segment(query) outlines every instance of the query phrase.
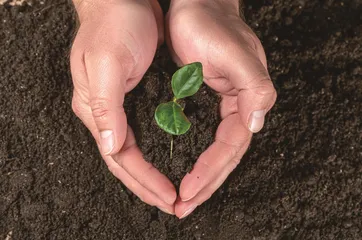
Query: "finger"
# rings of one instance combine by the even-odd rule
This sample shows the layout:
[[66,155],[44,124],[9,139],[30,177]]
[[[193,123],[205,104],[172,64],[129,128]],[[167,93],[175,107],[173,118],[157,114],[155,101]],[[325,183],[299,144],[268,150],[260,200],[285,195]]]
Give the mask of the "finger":
[[[120,166],[124,166],[125,170],[137,180],[143,186],[148,189],[160,198],[171,205],[173,204],[176,198],[176,192],[174,187],[170,181],[149,163],[144,160],[140,151],[136,145],[136,141],[132,132],[129,128],[126,134],[128,136],[124,145],[120,153],[114,155],[114,159]],[[73,109],[77,116],[81,118],[83,122],[92,133],[93,137],[101,144],[102,140],[98,133],[98,128],[94,119],[90,108],[86,104],[82,104],[79,100],[79,95],[75,93],[73,101]]]
[[[276,92],[267,70],[258,56],[259,54],[255,49],[255,47],[247,47],[243,46],[238,50],[233,50],[232,55],[227,62],[220,62],[220,63],[234,88],[239,89],[238,100],[238,109],[244,126],[248,127],[251,132],[258,132],[264,127],[264,119],[266,114],[274,104],[276,99]],[[257,48],[261,48],[261,45],[257,44]]]
[[[88,79],[85,67],[84,60],[84,53],[77,37],[73,44],[70,56],[70,64],[72,79],[74,87],[73,98],[73,102],[71,103],[86,103],[87,100],[89,96],[88,85]],[[74,102],[74,97],[77,93],[78,94],[77,98]]]
[[250,27],[243,21],[242,24],[245,29],[247,29],[247,30],[242,32],[243,38],[244,36],[245,43],[251,51],[256,52],[259,59],[263,65],[266,70],[267,68],[267,61],[264,49],[260,40]]
[[216,135],[215,141],[199,158],[194,166],[192,171],[185,176],[180,185],[180,198],[184,201],[188,201],[197,195],[202,189],[213,181],[221,172],[230,161],[232,159],[238,155],[244,145],[249,143],[252,134],[244,127],[238,114],[232,114],[223,120],[219,126]]
[[[152,192],[143,186],[136,180],[131,176],[110,157],[103,154],[102,156],[112,174],[120,180],[121,180],[124,185],[144,202],[152,206],[157,206],[161,210],[167,213],[172,214],[174,213],[173,205],[168,204],[163,201]],[[90,107],[84,104],[78,104],[78,96],[76,93],[73,98],[73,107],[75,110],[77,115],[91,132],[98,145],[99,139],[98,129],[94,121]]]
[[164,42],[164,21],[162,9],[161,9],[160,5],[157,0],[151,0],[150,3],[154,12],[156,20],[158,31],[158,46],[162,45]]
[[173,46],[170,29],[171,29],[170,23],[170,19],[171,15],[169,11],[166,15],[165,22],[165,38],[170,54],[172,58],[172,59],[178,67],[180,67],[184,65],[182,61],[176,53],[173,47]]
[[231,160],[221,172],[219,176],[212,182],[203,189],[193,198],[188,201],[182,201],[180,200],[176,202],[175,207],[175,215],[181,219],[186,217],[194,211],[197,206],[199,206],[210,198],[215,191],[221,186],[229,175],[237,166],[242,156],[246,151],[248,147],[248,144],[246,144],[240,153],[240,155]]
[[136,144],[135,138],[131,129],[128,128],[126,141],[123,147],[120,152],[111,157],[123,168],[135,179],[143,186],[152,192],[162,200],[167,203],[171,205],[175,202],[176,198],[176,191],[173,184],[169,180],[167,177],[162,174],[150,163],[145,161],[140,150],[139,149]]
[[72,109],[75,114],[83,123],[91,133],[94,139],[96,140],[97,144],[99,144],[99,136],[98,129],[94,121],[90,107],[81,100],[82,99],[78,92],[74,90],[72,102]]
[[[99,132],[101,148],[102,153],[106,155],[112,155],[119,152],[125,140],[127,132],[127,121],[123,106],[124,98],[125,94],[126,82],[129,77],[129,70],[124,68],[132,57],[126,56],[120,58],[112,53],[96,51],[85,54],[85,64],[89,85],[90,102],[89,103],[92,111],[93,117]],[[124,62],[121,62],[123,58]]]
[[236,96],[222,95],[221,94],[222,99],[220,103],[220,113],[221,119],[223,119],[232,114],[237,113],[238,113],[237,98]]
[[165,212],[172,215],[174,214],[174,208],[172,204],[168,204],[160,199],[160,198],[143,186],[114,161],[111,156],[104,156],[104,158],[109,169],[115,177],[116,177],[120,180],[121,180],[124,185],[144,202],[152,206],[156,206],[157,207],[164,212]]

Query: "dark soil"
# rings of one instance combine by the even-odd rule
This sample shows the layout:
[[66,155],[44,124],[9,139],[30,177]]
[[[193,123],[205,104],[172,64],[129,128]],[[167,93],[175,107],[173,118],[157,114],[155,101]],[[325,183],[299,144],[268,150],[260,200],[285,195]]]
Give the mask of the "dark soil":
[[127,97],[125,103],[125,108],[129,123],[134,130],[138,144],[144,154],[145,159],[151,162],[162,172],[167,175],[177,187],[186,173],[191,170],[193,165],[200,154],[212,143],[218,124],[220,121],[218,108],[219,98],[212,90],[205,85],[194,96],[183,99],[180,103],[185,106],[184,112],[188,117],[192,125],[188,133],[180,136],[173,136],[174,145],[172,161],[170,158],[170,148],[171,136],[158,127],[154,119],[154,113],[159,103],[167,102],[173,99],[173,95],[171,87],[171,76],[177,70],[177,66],[173,63],[165,46],[159,50],[152,65],[142,81]]
[[[264,130],[255,136],[249,150],[239,166],[214,196],[186,219],[180,220],[144,204],[130,193],[108,170],[101,158],[91,135],[71,111],[72,84],[69,71],[69,51],[76,26],[72,6],[65,1],[48,0],[43,5],[36,1],[30,6],[16,7],[0,6],[0,171],[0,239],[83,239],[167,240],[176,239],[238,240],[243,239],[362,239],[362,19],[362,3],[357,0],[342,1],[324,0],[246,1],[245,14],[248,22],[262,40],[268,56],[270,72],[279,94],[278,102],[269,115]],[[126,105],[129,121],[134,129],[140,146],[147,160],[151,161],[177,185],[201,152],[210,144],[218,120],[216,95],[205,86],[196,96],[187,100],[186,111],[193,124],[190,134],[175,138],[174,159],[169,159],[169,136],[158,129],[153,120],[153,112],[158,103],[171,99],[169,78],[175,68],[170,60],[166,49],[162,48],[142,82],[127,98]]]

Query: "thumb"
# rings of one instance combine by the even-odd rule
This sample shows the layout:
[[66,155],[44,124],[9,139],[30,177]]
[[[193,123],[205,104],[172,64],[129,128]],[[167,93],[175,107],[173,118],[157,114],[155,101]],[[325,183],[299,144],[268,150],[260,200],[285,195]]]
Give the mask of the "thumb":
[[266,68],[266,64],[262,62],[254,51],[247,50],[237,56],[235,61],[229,61],[231,64],[225,67],[228,73],[229,79],[234,87],[239,91],[237,103],[238,107],[238,111],[244,124],[253,133],[259,132],[263,128],[265,116],[275,103],[277,95],[274,87]]
[[99,132],[99,140],[103,154],[108,155],[112,155],[120,151],[124,143],[127,132],[127,121],[123,106],[125,94],[125,90],[126,82],[129,76],[129,70],[131,67],[120,63],[119,57],[111,53],[94,53],[85,55],[85,63],[87,71],[89,84],[89,97],[90,101],[89,103],[95,123]]

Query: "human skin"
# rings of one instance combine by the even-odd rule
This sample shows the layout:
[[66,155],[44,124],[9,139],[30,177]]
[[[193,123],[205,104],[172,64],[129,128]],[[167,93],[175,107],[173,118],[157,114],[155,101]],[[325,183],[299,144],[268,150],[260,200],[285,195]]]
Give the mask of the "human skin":
[[127,120],[123,106],[125,94],[132,90],[140,81],[153,60],[158,43],[163,42],[163,19],[162,12],[156,0],[78,0],[74,2],[79,18],[80,26],[71,50],[71,69],[74,87],[72,106],[74,112],[91,132],[110,171],[144,202],[157,207],[167,213],[174,214],[174,203],[176,199],[176,191],[169,179],[162,174],[149,163],[145,161],[140,150],[137,146],[133,132],[127,124]]
[[253,133],[260,131],[264,124],[265,115],[274,104],[277,96],[267,70],[267,64],[265,54],[260,41],[239,15],[239,0],[233,0],[172,0],[166,23],[167,42],[176,63],[182,65],[197,61],[203,63],[204,79],[205,83],[220,94],[222,100],[220,106],[220,112],[222,120],[217,130],[214,143],[199,157],[191,172],[184,177],[181,183],[178,199],[175,204],[175,214],[181,218],[187,216],[198,206],[211,197],[238,164],[248,147]]
[[172,0],[166,19],[166,39],[174,60],[179,66],[197,61],[203,63],[204,73],[204,82],[219,93],[222,98],[220,106],[221,121],[216,134],[214,143],[199,157],[192,171],[185,176],[181,183],[179,194],[177,201],[175,188],[168,179],[143,159],[142,155],[136,144],[132,130],[128,127],[123,107],[124,95],[136,86],[150,65],[156,50],[157,42],[163,43],[163,16],[158,4],[155,0],[76,0],[75,4],[80,20],[80,27],[72,49],[71,66],[74,85],[73,109],[92,133],[108,166],[113,174],[146,203],[157,207],[180,218],[186,217],[198,206],[204,202],[216,191],[239,162],[249,145],[253,133],[260,131],[264,124],[265,115],[272,107],[276,99],[276,93],[268,73],[265,53],[258,38],[239,16],[239,0]]

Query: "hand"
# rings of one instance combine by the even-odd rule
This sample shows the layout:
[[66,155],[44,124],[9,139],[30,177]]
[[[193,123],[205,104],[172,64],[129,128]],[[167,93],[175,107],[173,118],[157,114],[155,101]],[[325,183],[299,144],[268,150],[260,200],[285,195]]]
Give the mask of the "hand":
[[73,110],[91,132],[97,143],[104,159],[111,172],[142,200],[151,205],[158,207],[165,212],[173,214],[174,210],[173,205],[176,199],[176,192],[172,183],[149,163],[143,159],[142,154],[137,146],[133,132],[127,124],[127,120],[123,106],[125,94],[134,88],[139,82],[152,62],[157,46],[157,41],[163,42],[163,21],[162,12],[156,0],[78,0],[75,4],[80,19],[80,27],[73,45],[71,56],[71,69],[74,86],[74,92],[72,104]]
[[260,131],[263,127],[265,114],[271,109],[276,99],[276,92],[268,74],[265,54],[261,43],[252,31],[239,16],[237,0],[224,1],[218,0],[213,1],[199,0],[173,0],[167,17],[168,45],[172,52],[175,62],[182,65],[197,61],[202,62],[204,69],[204,82],[219,93],[222,98],[220,109],[222,121],[217,130],[214,143],[200,156],[191,172],[185,176],[181,183],[180,190],[180,199],[176,200],[175,209],[176,215],[181,218],[187,216],[199,205],[208,199],[220,186],[237,165],[248,147],[253,133]]

